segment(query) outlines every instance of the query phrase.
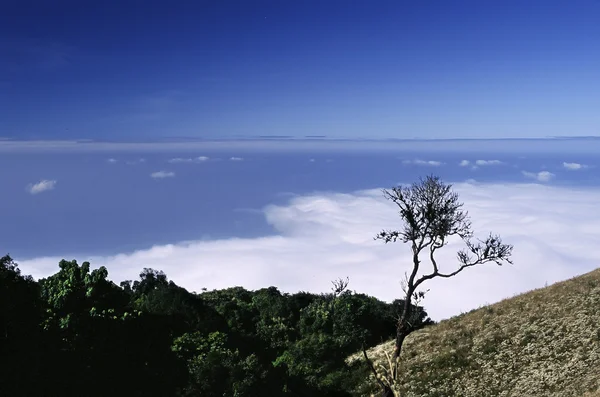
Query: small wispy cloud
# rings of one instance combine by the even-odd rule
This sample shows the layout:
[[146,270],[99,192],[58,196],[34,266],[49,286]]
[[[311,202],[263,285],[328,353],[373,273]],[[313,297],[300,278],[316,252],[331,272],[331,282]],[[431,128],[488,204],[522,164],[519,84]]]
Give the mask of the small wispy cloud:
[[150,175],[152,178],[157,179],[161,179],[175,177],[175,173],[170,171],[158,171],[151,174]]
[[498,160],[483,160],[479,159],[481,160],[477,160],[472,163],[471,161],[467,160],[462,160],[459,164],[459,166],[463,167],[467,167],[472,165],[472,169],[476,169],[480,166],[483,166],[500,165],[504,163]]
[[135,165],[144,163],[147,161],[143,158],[139,158],[139,159],[127,161],[126,164],[131,165]]
[[416,159],[414,160],[405,160],[404,159],[403,164],[410,164],[428,166],[439,166],[443,164],[443,163],[439,161],[429,160],[424,160]]
[[109,163],[113,164],[118,162],[118,160],[114,158],[108,158],[110,159],[105,160]]
[[308,162],[313,162],[317,161],[313,158],[312,158],[308,160],[310,161]]
[[587,168],[587,166],[583,164],[577,163],[571,163],[563,162],[563,167],[568,170],[580,170],[586,168]]
[[522,174],[526,177],[534,179],[541,182],[547,182],[554,178],[555,176],[556,175],[548,171],[542,171],[537,173],[533,172],[522,171]]
[[27,190],[30,194],[34,195],[47,191],[54,189],[58,181],[54,180],[41,180],[40,182],[33,184],[31,184],[27,186]]
[[241,161],[245,160],[241,157],[234,157],[236,156],[232,157],[231,156],[230,161]]
[[478,166],[498,165],[504,164],[501,161],[497,160],[476,160],[475,164]]
[[206,156],[198,156],[200,157],[192,158],[173,158],[168,160],[169,163],[195,163],[208,161],[210,158]]

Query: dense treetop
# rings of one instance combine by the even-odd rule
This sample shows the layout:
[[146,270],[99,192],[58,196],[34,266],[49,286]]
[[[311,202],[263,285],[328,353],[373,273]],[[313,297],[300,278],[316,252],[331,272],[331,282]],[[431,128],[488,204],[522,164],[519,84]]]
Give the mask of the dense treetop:
[[[163,272],[152,269],[142,269],[138,280],[123,281],[118,285],[109,279],[107,268],[92,269],[88,262],[60,261],[56,274],[37,281],[21,273],[17,264],[8,256],[0,258],[0,349],[5,367],[0,374],[1,395],[19,396],[48,395],[104,396],[108,395],[151,396],[356,396],[368,373],[363,363],[346,364],[346,357],[364,347],[371,347],[392,337],[404,302],[385,303],[369,296],[344,289],[324,294],[301,292],[289,294],[272,287],[251,291],[238,287],[194,294],[170,281]],[[415,308],[420,314],[419,327],[431,322],[422,308]]]

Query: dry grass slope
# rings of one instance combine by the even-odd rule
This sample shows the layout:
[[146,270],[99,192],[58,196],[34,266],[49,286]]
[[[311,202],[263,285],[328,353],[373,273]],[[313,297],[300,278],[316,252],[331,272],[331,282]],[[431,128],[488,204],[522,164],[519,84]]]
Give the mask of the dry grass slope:
[[[490,397],[494,396],[529,397],[600,397],[600,269],[581,276],[499,302],[441,322],[437,325],[415,332],[407,338],[401,359],[402,397]],[[384,363],[383,349],[392,352],[392,341],[371,349],[369,354],[377,362]]]

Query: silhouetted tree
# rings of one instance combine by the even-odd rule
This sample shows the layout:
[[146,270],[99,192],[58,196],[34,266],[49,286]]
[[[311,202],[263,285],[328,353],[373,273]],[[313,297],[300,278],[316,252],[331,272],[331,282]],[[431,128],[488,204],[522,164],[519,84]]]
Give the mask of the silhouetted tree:
[[[382,367],[378,371],[368,357],[363,347],[363,354],[383,391],[383,396],[397,396],[398,362],[404,340],[415,328],[416,321],[421,315],[413,310],[413,302],[419,302],[424,296],[426,291],[417,291],[426,281],[436,278],[451,278],[469,267],[492,262],[498,264],[511,263],[512,246],[503,243],[499,236],[490,234],[485,240],[474,241],[471,223],[467,212],[462,210],[463,204],[459,202],[457,193],[452,190],[452,185],[443,183],[437,176],[429,176],[409,186],[402,186],[383,191],[385,198],[397,205],[403,226],[400,230],[384,230],[374,237],[387,243],[399,241],[410,244],[412,255],[412,270],[406,277],[403,285],[404,295],[404,307],[397,320],[395,348],[391,358],[389,368]],[[447,245],[450,239],[461,239],[466,247],[457,253],[457,266],[451,271],[442,271],[436,259],[437,251]],[[425,254],[431,265],[431,271],[419,277],[418,272],[424,270],[421,259]]]

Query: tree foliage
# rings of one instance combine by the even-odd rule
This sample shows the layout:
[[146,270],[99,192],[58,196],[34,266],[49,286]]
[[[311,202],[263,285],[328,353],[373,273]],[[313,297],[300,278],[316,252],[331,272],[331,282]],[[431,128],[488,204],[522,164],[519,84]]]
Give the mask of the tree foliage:
[[[347,357],[364,347],[371,347],[394,336],[397,315],[406,307],[397,301],[390,304],[369,296],[348,290],[348,280],[336,280],[331,293],[317,294],[302,292],[289,294],[272,287],[251,291],[238,287],[192,293],[170,281],[163,272],[148,268],[142,269],[137,280],[125,280],[118,284],[111,281],[105,267],[92,268],[91,263],[61,260],[54,275],[35,281],[32,277],[22,275],[17,265],[8,255],[0,259],[0,347],[5,367],[0,373],[0,392],[12,396],[51,395],[103,396],[110,395],[146,396],[303,396],[346,397],[354,395],[358,384],[364,381],[368,368],[361,362],[347,363]],[[430,322],[422,308],[419,316],[420,327]]]

